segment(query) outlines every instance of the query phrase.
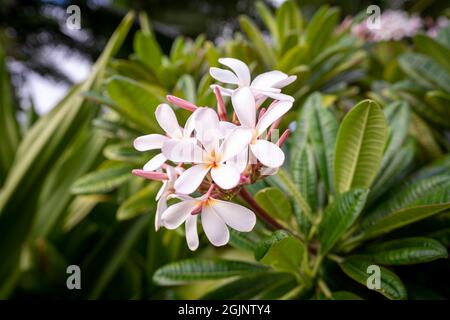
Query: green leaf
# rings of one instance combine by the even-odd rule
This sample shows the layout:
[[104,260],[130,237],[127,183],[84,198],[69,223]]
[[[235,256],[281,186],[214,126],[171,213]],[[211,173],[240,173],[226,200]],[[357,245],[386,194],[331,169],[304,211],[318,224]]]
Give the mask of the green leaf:
[[430,89],[437,87],[446,92],[450,92],[450,73],[447,73],[441,66],[425,55],[417,53],[408,52],[403,54],[399,58],[399,63],[405,73],[412,78],[418,83],[423,86]]
[[360,238],[364,240],[371,239],[383,234],[387,233],[404,226],[418,221],[432,216],[450,209],[450,202],[446,203],[426,205],[420,205],[402,209],[385,216],[363,231]]
[[312,149],[309,145],[305,145],[298,153],[297,151],[293,157],[291,165],[293,175],[293,179],[302,194],[306,197],[308,204],[311,208],[314,211],[317,206],[317,196],[318,180],[317,173],[314,156]]
[[113,165],[115,166],[100,169],[83,176],[76,181],[72,187],[71,191],[75,194],[86,194],[105,193],[113,190],[132,178],[131,171],[132,168],[128,165],[123,164]]
[[326,188],[328,192],[332,193],[334,192],[333,179],[333,172],[334,152],[338,128],[338,123],[333,113],[329,109],[322,107],[322,100],[320,95],[314,95],[310,98],[313,99],[314,108],[310,120],[310,131],[311,141],[317,158],[320,174],[325,183]]
[[133,218],[145,212],[156,211],[156,205],[155,198],[158,191],[162,184],[154,181],[147,186],[132,195],[128,198],[122,203],[117,211],[116,215],[118,220],[124,220],[128,219]]
[[112,100],[115,102],[115,105],[109,106],[120,114],[126,119],[130,121],[144,132],[148,132],[161,131],[155,120],[154,112],[159,104],[164,101],[164,91],[159,88],[135,81],[131,79],[116,75],[110,78],[107,83],[107,91]]
[[271,244],[266,253],[261,259],[260,261],[265,264],[270,265],[274,270],[282,272],[286,272],[298,275],[304,262],[306,251],[305,245],[298,239],[291,236],[287,236]]
[[365,250],[363,254],[369,254],[371,259],[372,259],[377,263],[385,265],[407,265],[427,262],[442,258],[447,258],[448,254],[446,248],[439,242],[430,238],[418,237],[410,238],[398,239],[374,245]]
[[251,19],[245,16],[241,16],[239,19],[240,26],[243,31],[251,41],[254,46],[255,46],[256,52],[267,67],[272,67],[276,65],[276,59],[273,50],[266,42],[261,32],[260,31]]
[[[400,278],[394,273],[388,269],[380,266],[380,289],[372,289],[380,293],[389,299],[394,300],[402,300],[407,299],[407,292]],[[367,285],[367,280],[371,275],[368,271],[368,267],[373,264],[371,261],[357,256],[348,258],[342,263],[340,265],[341,269],[352,279],[365,286]]]
[[438,63],[445,68],[445,69],[450,75],[450,63],[449,59],[450,55],[450,49],[449,49],[432,38],[422,34],[419,34],[414,37],[414,44],[418,51],[427,55],[431,57]]
[[287,231],[283,230],[276,230],[269,236],[265,239],[259,243],[254,252],[255,256],[255,259],[259,261],[260,260],[264,257],[271,246],[275,243],[287,237],[289,237],[289,233]]
[[290,202],[286,195],[281,191],[277,188],[272,187],[266,188],[259,191],[257,193],[254,197],[257,203],[265,210],[269,213],[275,218],[288,222],[292,215],[292,210]]
[[135,35],[134,42],[134,49],[137,55],[142,62],[155,73],[158,74],[160,70],[161,62],[163,55],[161,49],[159,45],[151,34],[145,34],[141,31],[137,31]]
[[342,193],[353,188],[369,188],[371,185],[376,175],[383,156],[383,151],[387,137],[387,127],[382,110],[375,102],[368,100],[364,100],[355,106],[345,117],[339,129],[336,145],[334,164],[334,184],[338,193]]
[[326,45],[328,45],[330,41],[339,17],[339,10],[335,8],[329,8],[326,6],[322,6],[314,15],[307,27],[305,33],[305,40],[310,46],[310,55],[312,59],[322,52]]
[[262,272],[267,272],[267,267],[240,261],[224,260],[198,259],[190,259],[172,263],[162,267],[156,271],[153,277],[153,281],[162,286],[182,284],[196,281],[220,279],[238,276],[247,276]]
[[339,196],[338,196],[332,204],[327,207],[323,214],[323,217],[318,229],[318,238],[320,241],[320,253],[323,257],[332,249],[334,245],[355,221],[364,207],[368,193],[368,190],[364,189],[353,189]]

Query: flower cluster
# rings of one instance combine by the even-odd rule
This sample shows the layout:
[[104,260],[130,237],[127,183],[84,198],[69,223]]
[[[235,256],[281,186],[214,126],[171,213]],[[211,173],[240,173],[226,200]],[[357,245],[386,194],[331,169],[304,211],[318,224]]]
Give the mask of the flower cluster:
[[[280,147],[290,132],[286,131],[278,138],[277,129],[280,119],[292,106],[294,99],[290,96],[281,93],[281,88],[295,81],[296,77],[287,75],[279,71],[266,72],[258,76],[252,81],[248,66],[240,60],[229,58],[223,58],[218,61],[230,69],[210,68],[210,75],[224,84],[233,85],[233,88],[216,85],[211,86],[217,100],[217,111],[209,107],[199,107],[183,99],[172,96],[167,96],[168,102],[192,112],[183,128],[179,124],[174,111],[168,104],[162,104],[157,107],[155,114],[158,122],[166,135],[152,134],[138,137],[134,142],[134,146],[138,151],[160,150],[160,152],[145,164],[142,170],[133,170],[133,174],[149,179],[162,181],[163,185],[156,198],[158,202],[154,226],[157,230],[162,226],[168,229],[175,229],[184,223],[187,242],[190,249],[195,251],[199,244],[197,229],[197,222],[199,215],[204,232],[211,243],[216,246],[225,245],[229,240],[229,227],[241,232],[250,232],[256,223],[256,215],[246,207],[227,201],[240,192],[243,185],[252,183],[265,176],[274,174],[283,163],[285,156]],[[234,112],[229,120],[223,96],[230,96]],[[181,201],[168,206],[168,199],[177,199]],[[263,104],[268,98],[273,101],[264,109]]]

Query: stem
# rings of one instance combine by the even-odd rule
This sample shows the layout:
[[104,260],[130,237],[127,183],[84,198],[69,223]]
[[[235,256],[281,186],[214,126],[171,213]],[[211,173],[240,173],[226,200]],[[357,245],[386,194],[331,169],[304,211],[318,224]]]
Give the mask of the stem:
[[332,294],[330,290],[326,284],[322,279],[319,279],[318,282],[319,289],[322,291],[327,298],[332,298]]
[[253,197],[248,191],[243,188],[242,188],[239,193],[242,198],[251,206],[260,219],[264,221],[270,228],[275,230],[278,229],[286,229],[274,219],[255,201]]
[[217,101],[217,105],[218,113],[220,120],[227,121],[227,113],[224,101],[223,102],[223,98],[219,88],[218,87],[214,87],[214,91]]
[[328,254],[327,257],[331,260],[339,264],[343,262],[344,259],[343,258],[333,254]]

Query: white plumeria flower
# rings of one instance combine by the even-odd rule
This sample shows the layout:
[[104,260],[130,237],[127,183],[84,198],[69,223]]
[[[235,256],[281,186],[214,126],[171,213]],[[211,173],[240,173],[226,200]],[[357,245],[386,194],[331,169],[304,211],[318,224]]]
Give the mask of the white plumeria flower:
[[[194,122],[195,112],[188,118],[184,129],[179,126],[175,113],[168,104],[160,104],[155,111],[156,118],[161,128],[165,131],[166,135],[156,134],[150,134],[141,136],[134,140],[134,146],[137,151],[146,151],[158,149],[161,149],[164,143],[171,140],[179,141],[182,140],[189,140],[194,128]],[[153,171],[161,167],[166,162],[167,158],[160,152],[144,165],[143,169],[146,171]]]
[[230,238],[228,226],[240,232],[250,232],[254,227],[256,223],[256,216],[252,211],[240,205],[230,202],[220,200],[213,198],[208,195],[205,195],[199,198],[193,198],[186,196],[182,197],[183,201],[175,204],[166,209],[162,215],[162,223],[168,229],[177,229],[181,224],[185,223],[185,231],[187,243],[190,250],[196,250],[199,244],[199,240],[197,230],[197,217],[201,215],[201,222],[205,233],[210,242],[215,246],[222,246],[228,243]]
[[223,95],[231,96],[242,88],[250,88],[255,97],[256,100],[260,103],[268,97],[278,100],[283,100],[294,101],[293,97],[281,93],[281,89],[296,80],[296,76],[290,76],[280,71],[275,70],[258,75],[252,82],[251,80],[250,71],[247,65],[243,62],[237,59],[231,58],[220,58],[218,62],[230,68],[233,72],[227,70],[214,67],[210,68],[210,75],[217,80],[224,83],[237,85],[238,87],[235,89],[224,88],[217,85],[212,85],[218,87]]
[[253,154],[261,163],[267,167],[274,168],[280,167],[283,163],[285,158],[284,153],[276,144],[266,140],[258,139],[271,125],[289,111],[293,104],[289,101],[279,101],[272,104],[257,122],[256,119],[256,103],[253,94],[249,88],[241,88],[232,98],[232,103],[237,116],[242,126],[250,128],[252,132],[252,140],[250,144],[250,149]]
[[221,189],[231,189],[238,185],[240,178],[240,172],[235,166],[225,163],[238,154],[247,147],[251,140],[252,134],[247,128],[237,127],[222,140],[224,134],[220,132],[220,123],[216,112],[209,108],[201,108],[198,112],[195,120],[196,136],[201,145],[191,142],[180,142],[172,141],[164,144],[162,150],[163,154],[170,160],[175,162],[194,163],[191,167],[181,174],[175,183],[175,189],[177,193],[185,194],[189,194],[195,191],[200,185],[210,171],[212,179]]

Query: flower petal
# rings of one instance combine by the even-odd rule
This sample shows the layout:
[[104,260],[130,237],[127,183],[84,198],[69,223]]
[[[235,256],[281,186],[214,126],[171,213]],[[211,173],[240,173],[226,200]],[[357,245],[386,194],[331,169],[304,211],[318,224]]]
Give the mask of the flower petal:
[[160,134],[150,134],[148,135],[141,136],[135,139],[133,144],[135,149],[139,151],[146,151],[156,149],[160,149],[162,146],[163,142],[167,140],[169,138],[165,136]]
[[160,104],[157,108],[155,112],[156,118],[159,124],[164,131],[172,137],[181,137],[182,133],[176,117],[175,113],[171,107],[167,104]]
[[219,81],[224,83],[235,84],[239,84],[239,80],[235,74],[228,70],[226,70],[214,67],[211,67],[209,71],[210,75],[215,79]]
[[195,251],[198,248],[199,244],[199,240],[197,230],[197,219],[198,215],[192,215],[192,214],[187,217],[185,224],[185,229],[186,239],[188,246],[191,251]]
[[211,174],[213,181],[223,189],[230,189],[235,187],[239,182],[240,178],[240,174],[237,168],[236,168],[231,165],[222,164],[218,164],[211,169]]
[[220,153],[220,162],[224,162],[230,159],[244,150],[248,145],[251,142],[253,134],[251,129],[243,127],[237,127],[234,131],[230,133],[224,141],[221,146]]
[[175,229],[179,227],[187,218],[198,204],[200,202],[194,199],[180,202],[172,205],[165,210],[162,214],[161,220],[164,227],[168,229]]
[[259,90],[259,94],[261,94],[271,98],[275,100],[284,101],[294,102],[295,100],[293,97],[282,93],[278,93],[269,91]]
[[202,163],[204,158],[204,150],[198,146],[194,138],[180,140],[174,139],[169,140],[163,143],[162,152],[166,158],[174,162],[195,163]]
[[162,218],[161,220],[162,215],[167,208],[167,200],[164,196],[160,198],[157,203],[157,207],[155,215],[155,229],[157,232],[162,225],[163,225],[162,222]]
[[144,171],[153,171],[159,168],[164,164],[167,159],[162,153],[159,153],[146,163],[143,168]]
[[272,168],[279,167],[283,164],[285,157],[284,152],[275,144],[269,141],[263,140],[257,140],[255,143],[250,145],[250,149],[257,159],[264,165]]
[[276,70],[272,71],[271,71],[263,73],[254,78],[254,79],[251,84],[252,87],[271,88],[276,84],[288,78],[288,75],[280,71]]
[[169,183],[166,179],[166,181],[164,181],[156,196],[155,200],[158,201],[164,193],[168,188]]
[[243,62],[237,59],[231,58],[221,58],[217,61],[222,64],[229,67],[236,75],[239,81],[240,86],[249,86],[250,84],[250,72],[248,66]]
[[217,113],[213,109],[209,108],[201,108],[196,115],[195,125],[196,133],[196,137],[202,144],[205,147],[206,151],[210,152],[218,147],[221,135],[219,123],[219,119]]
[[297,78],[297,76],[293,75],[291,76],[290,76],[285,79],[280,81],[273,85],[273,87],[278,88],[282,88],[294,82]]
[[214,92],[214,88],[216,87],[219,88],[220,92],[221,92],[222,96],[231,96],[235,89],[233,89],[225,88],[219,85],[214,84],[209,86]]
[[245,169],[247,167],[248,161],[248,147],[246,147],[245,149],[238,154],[228,160],[227,160],[226,164],[234,166],[238,171],[240,173],[242,173]]
[[211,200],[211,205],[216,213],[223,219],[227,225],[236,230],[242,232],[250,232],[254,227],[256,223],[256,217],[254,213],[246,207],[230,202],[215,199]]
[[222,246],[228,243],[229,239],[229,231],[225,223],[215,212],[211,206],[205,205],[202,211],[201,216],[202,225],[205,233],[210,242],[215,246]]
[[279,101],[269,107],[262,117],[259,120],[256,126],[259,135],[260,135],[273,123],[280,118],[291,109],[292,105],[292,102],[286,101]]
[[255,99],[251,91],[248,87],[244,87],[234,91],[232,95],[232,101],[233,107],[241,124],[248,127],[253,128],[255,127],[256,119],[256,108]]
[[198,164],[200,165],[195,165],[191,167],[182,173],[176,181],[174,185],[176,192],[183,194],[188,194],[192,193],[199,187],[205,176],[209,170],[209,166],[202,164]]

